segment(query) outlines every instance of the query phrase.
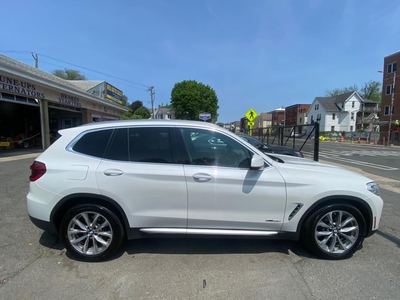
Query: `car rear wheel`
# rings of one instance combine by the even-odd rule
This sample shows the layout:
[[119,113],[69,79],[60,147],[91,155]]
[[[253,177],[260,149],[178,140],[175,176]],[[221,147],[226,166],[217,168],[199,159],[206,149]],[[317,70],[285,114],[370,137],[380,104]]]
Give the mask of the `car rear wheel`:
[[113,212],[103,206],[92,204],[83,204],[74,207],[67,211],[61,223],[60,232],[65,248],[76,257],[88,261],[95,261],[107,258],[113,254],[120,246],[124,237],[124,231],[120,220]]
[[352,256],[361,246],[364,240],[366,232],[366,223],[364,218],[358,209],[350,205],[340,204],[336,204],[321,208],[312,214],[305,223],[303,229],[303,242],[316,254],[321,257],[328,259],[343,259]]

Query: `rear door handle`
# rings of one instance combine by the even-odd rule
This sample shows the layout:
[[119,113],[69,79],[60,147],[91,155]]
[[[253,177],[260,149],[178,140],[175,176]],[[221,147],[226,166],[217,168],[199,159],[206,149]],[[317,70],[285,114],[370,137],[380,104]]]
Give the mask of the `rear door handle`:
[[104,170],[103,173],[107,176],[119,176],[123,174],[123,171],[122,170],[112,169],[106,169],[108,170]]
[[213,177],[211,175],[204,173],[197,173],[193,175],[194,180],[198,182],[205,182],[210,181]]

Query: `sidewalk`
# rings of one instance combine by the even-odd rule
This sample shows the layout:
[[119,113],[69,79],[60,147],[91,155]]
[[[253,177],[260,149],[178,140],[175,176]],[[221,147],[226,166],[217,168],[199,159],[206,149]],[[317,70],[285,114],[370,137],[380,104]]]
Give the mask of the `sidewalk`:
[[0,162],[15,160],[20,159],[31,158],[39,156],[43,151],[44,150],[38,147],[33,147],[35,148],[26,148],[6,149],[0,149]]

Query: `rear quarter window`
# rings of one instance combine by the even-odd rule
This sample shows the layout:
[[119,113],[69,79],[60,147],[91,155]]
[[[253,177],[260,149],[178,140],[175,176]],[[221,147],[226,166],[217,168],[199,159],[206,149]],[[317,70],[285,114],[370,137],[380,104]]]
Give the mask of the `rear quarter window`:
[[100,130],[86,133],[82,135],[72,148],[73,151],[92,156],[103,158],[105,151],[110,139],[113,129],[107,129],[105,130]]

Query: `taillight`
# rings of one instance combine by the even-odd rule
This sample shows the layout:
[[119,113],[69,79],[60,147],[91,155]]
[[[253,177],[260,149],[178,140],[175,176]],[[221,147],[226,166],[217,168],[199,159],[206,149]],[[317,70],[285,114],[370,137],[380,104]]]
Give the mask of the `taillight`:
[[30,166],[31,172],[31,176],[30,174],[29,180],[32,182],[37,180],[45,174],[46,170],[46,166],[44,163],[36,161],[34,161],[34,163]]

